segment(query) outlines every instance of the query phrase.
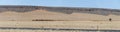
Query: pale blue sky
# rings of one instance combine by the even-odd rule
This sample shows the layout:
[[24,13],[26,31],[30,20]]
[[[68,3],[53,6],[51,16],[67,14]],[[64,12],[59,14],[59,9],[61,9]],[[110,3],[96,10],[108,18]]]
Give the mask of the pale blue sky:
[[58,6],[71,7],[87,7],[92,8],[90,7],[95,8],[109,8],[116,9],[120,9],[120,0],[0,0],[0,5],[31,5],[35,6],[33,5],[38,6],[56,6],[60,7]]

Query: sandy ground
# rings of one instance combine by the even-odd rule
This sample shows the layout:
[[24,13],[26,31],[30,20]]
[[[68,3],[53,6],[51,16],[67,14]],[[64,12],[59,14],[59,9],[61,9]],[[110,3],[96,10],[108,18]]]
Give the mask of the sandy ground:
[[9,11],[0,13],[0,20],[3,21],[30,21],[36,19],[42,19],[55,20],[71,20],[69,21],[73,20],[77,20],[80,21],[78,20],[83,21],[81,20],[86,21],[90,21],[88,20],[92,21],[90,20],[94,21],[99,20],[103,20],[108,21],[109,18],[113,18],[111,19],[118,21],[120,18],[120,16],[116,15],[112,15],[106,16],[93,14],[79,13],[67,14],[55,12],[50,12],[41,10],[37,10],[35,11],[22,13],[14,12]]
[[[120,16],[116,15],[111,15],[107,16],[99,15],[91,14],[79,13],[67,14],[54,12],[42,11],[38,10],[38,11],[27,12],[23,13],[11,12],[11,11],[0,13],[0,27],[24,27],[39,28],[67,28],[82,29],[105,29],[116,30],[120,30],[120,24],[119,19],[120,21]],[[0,30],[0,32],[14,32],[12,31],[17,32],[44,32],[42,31],[47,32],[48,32],[48,31],[40,30]],[[55,20],[63,20],[61,21],[31,21],[35,19],[40,19]],[[107,20],[110,18],[112,18],[113,21],[111,22]],[[55,31],[50,31],[51,32],[57,32]],[[62,31],[56,31],[59,32],[64,32]],[[71,32],[69,31],[63,31],[66,32]]]
[[[105,21],[0,21],[0,27],[19,27],[17,28],[21,27],[25,27],[38,28],[66,28],[79,29],[102,29],[100,30],[104,29],[115,30],[120,30],[119,22],[120,23],[119,21],[111,21],[113,22]],[[42,31],[47,32],[76,32],[76,31],[59,31],[45,30],[0,30],[0,32],[44,32]],[[78,30],[77,32],[80,32]]]
[[83,29],[99,29],[97,28],[102,29],[120,29],[119,23],[120,23],[119,21],[115,21],[111,22],[106,21],[104,22],[105,21],[100,22],[90,21],[51,21],[53,22],[49,21],[23,21],[25,22],[17,21],[1,21],[0,23],[0,27],[27,27],[40,28],[70,28]]

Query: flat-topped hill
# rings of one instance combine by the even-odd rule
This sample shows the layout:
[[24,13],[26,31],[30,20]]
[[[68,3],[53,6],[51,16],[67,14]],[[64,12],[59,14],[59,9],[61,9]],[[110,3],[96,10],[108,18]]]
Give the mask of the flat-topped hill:
[[43,6],[16,6],[12,5],[14,6],[10,5],[12,6],[7,5],[9,6],[5,5],[4,6],[0,6],[0,20],[3,21],[45,21],[43,20],[48,21],[66,21],[75,20],[73,21],[77,20],[76,21],[82,20],[80,21],[84,20],[87,21],[91,20],[94,21],[92,20],[97,21],[102,21],[100,20],[104,21],[102,20],[108,21],[109,18],[112,18],[114,20],[119,20],[120,18],[119,14],[120,16],[120,10],[116,9],[112,9],[98,8],[88,8],[74,7],[49,7],[45,6],[47,7]]
[[12,5],[14,6],[10,5],[11,6],[3,5],[5,6],[0,6],[0,12],[9,11],[21,12],[25,12],[37,10],[43,10],[55,12],[59,12],[68,14],[77,13],[85,13],[94,14],[107,15],[111,14],[120,15],[119,11],[120,13],[120,10],[116,9],[112,9],[98,8],[89,8],[75,7],[52,7],[38,6],[18,6]]

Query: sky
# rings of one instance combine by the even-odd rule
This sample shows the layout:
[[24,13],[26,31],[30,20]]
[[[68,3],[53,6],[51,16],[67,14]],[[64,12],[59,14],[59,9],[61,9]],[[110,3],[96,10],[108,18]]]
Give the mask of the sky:
[[0,0],[0,5],[26,5],[39,6],[49,6],[62,7],[81,7],[94,8],[107,8],[116,9],[120,9],[120,0]]

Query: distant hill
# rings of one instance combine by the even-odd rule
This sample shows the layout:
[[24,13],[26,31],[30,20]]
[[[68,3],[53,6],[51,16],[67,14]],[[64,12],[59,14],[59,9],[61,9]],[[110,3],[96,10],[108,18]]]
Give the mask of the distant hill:
[[116,20],[118,21],[120,18],[119,14],[120,16],[120,10],[118,9],[112,9],[98,8],[83,8],[79,7],[81,8],[75,7],[53,7],[39,6],[16,6],[12,5],[14,6],[11,6],[7,5],[9,6],[5,5],[4,6],[0,6],[0,21],[108,21],[109,18],[113,18],[111,19]]
[[27,12],[37,10],[44,10],[52,12],[59,12],[67,14],[78,13],[87,13],[92,14],[105,15],[113,14],[116,15],[120,15],[119,11],[120,13],[120,10],[116,9],[112,9],[100,8],[85,8],[79,7],[81,8],[75,7],[52,7],[38,6],[19,6],[15,5],[17,6],[13,5],[14,6],[10,5],[11,6],[7,5],[9,6],[5,5],[2,5],[4,6],[0,6],[0,12],[10,11],[21,12]]

